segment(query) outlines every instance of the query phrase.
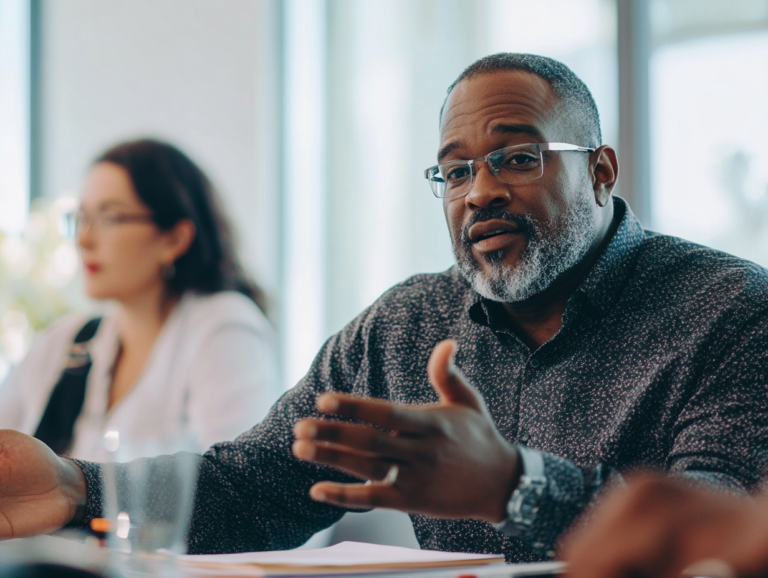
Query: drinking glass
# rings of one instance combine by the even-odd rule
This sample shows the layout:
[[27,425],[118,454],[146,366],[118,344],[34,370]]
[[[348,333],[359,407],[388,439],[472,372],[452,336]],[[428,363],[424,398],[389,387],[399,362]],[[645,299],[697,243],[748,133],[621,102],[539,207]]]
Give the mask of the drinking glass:
[[104,508],[111,527],[108,542],[112,555],[112,566],[117,572],[130,573],[134,572],[143,575],[170,576],[174,574],[174,558],[186,550],[185,544],[190,518],[199,456],[189,450],[194,448],[193,439],[176,438],[170,439],[125,437],[114,429],[104,434],[104,448],[108,459],[104,466]]

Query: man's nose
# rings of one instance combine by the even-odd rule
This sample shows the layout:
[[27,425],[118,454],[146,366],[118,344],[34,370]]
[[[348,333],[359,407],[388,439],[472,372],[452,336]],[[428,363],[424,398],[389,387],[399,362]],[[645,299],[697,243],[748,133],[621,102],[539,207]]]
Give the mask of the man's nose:
[[508,186],[500,181],[493,173],[486,162],[480,162],[473,167],[475,171],[474,178],[471,188],[465,199],[465,203],[471,208],[475,209],[480,208],[497,207],[506,206],[511,200],[511,195]]

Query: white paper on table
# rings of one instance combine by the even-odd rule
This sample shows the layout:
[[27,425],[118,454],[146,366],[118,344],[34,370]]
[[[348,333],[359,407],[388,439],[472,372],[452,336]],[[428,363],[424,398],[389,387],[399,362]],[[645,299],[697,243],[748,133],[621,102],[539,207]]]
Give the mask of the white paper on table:
[[495,555],[442,552],[354,542],[343,542],[332,547],[310,550],[293,550],[214,555],[189,555],[179,557],[180,562],[200,568],[237,569],[241,571],[249,569],[264,574],[319,574],[335,572],[355,571],[372,572],[386,570],[451,567],[456,566],[482,565],[492,563],[502,564],[504,560],[503,556]]
[[468,576],[475,578],[547,578],[561,575],[565,568],[563,562],[542,562],[538,563],[508,564],[493,564],[482,566],[449,567],[415,570],[386,570],[375,572],[357,572],[341,571],[308,573],[310,572],[275,574],[271,572],[267,573],[258,566],[244,567],[238,565],[220,566],[214,569],[186,566],[179,568],[179,578],[267,578],[326,578],[330,576],[341,576],[349,578],[356,578],[366,576],[372,578],[464,578]]

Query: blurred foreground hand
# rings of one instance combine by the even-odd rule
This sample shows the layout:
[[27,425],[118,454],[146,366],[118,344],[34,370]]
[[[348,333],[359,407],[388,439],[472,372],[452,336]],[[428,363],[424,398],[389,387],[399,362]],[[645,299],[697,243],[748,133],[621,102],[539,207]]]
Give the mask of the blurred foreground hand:
[[721,578],[768,576],[768,498],[764,497],[755,501],[724,496],[693,488],[678,481],[652,476],[642,476],[625,488],[616,491],[603,502],[590,517],[590,522],[565,539],[558,556],[567,561],[569,578],[609,578],[630,577],[677,578],[682,575]]
[[19,538],[49,533],[62,527],[73,519],[79,503],[84,503],[86,496],[85,479],[79,467],[73,462],[57,456],[42,442],[27,435],[11,430],[0,430],[0,539]]

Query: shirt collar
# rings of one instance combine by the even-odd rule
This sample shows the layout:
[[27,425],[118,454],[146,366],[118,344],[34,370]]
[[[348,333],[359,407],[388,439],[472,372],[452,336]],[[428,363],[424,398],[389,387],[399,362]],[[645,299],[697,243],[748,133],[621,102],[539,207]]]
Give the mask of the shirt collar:
[[[614,305],[629,277],[637,256],[637,249],[646,237],[646,233],[626,202],[619,197],[613,197],[615,214],[621,215],[618,227],[602,254],[598,258],[587,276],[574,293],[586,299],[599,314],[604,315]],[[499,324],[499,316],[493,313],[499,305],[481,296],[473,290],[467,295],[467,307],[470,318],[477,323],[494,328]]]
[[607,313],[618,299],[624,286],[628,280],[636,260],[639,247],[646,237],[646,233],[626,202],[618,197],[614,197],[614,206],[616,213],[622,212],[621,220],[617,229],[604,251],[597,260],[587,276],[575,292],[583,295],[597,311],[603,314]]

